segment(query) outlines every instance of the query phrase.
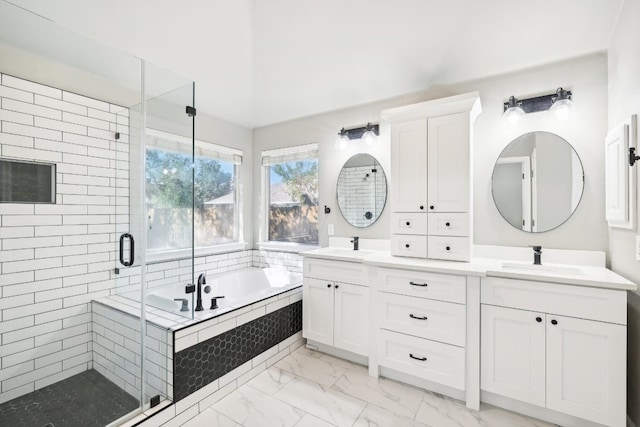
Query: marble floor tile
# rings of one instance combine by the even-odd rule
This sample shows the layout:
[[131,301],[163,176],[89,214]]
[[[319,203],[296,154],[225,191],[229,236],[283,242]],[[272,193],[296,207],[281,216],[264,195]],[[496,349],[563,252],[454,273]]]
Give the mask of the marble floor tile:
[[414,420],[399,416],[393,413],[374,405],[369,404],[356,421],[353,427],[424,427],[424,424]]
[[476,427],[483,426],[478,412],[468,409],[463,402],[436,394],[428,392],[424,394],[421,404],[415,417],[416,420],[430,427]]
[[272,366],[249,381],[247,385],[263,392],[269,395],[272,395],[280,389],[295,377],[291,372],[285,371],[274,366]]
[[304,412],[286,403],[251,387],[241,387],[236,390],[212,406],[214,409],[230,418],[244,427],[283,427],[294,426],[303,416]]
[[373,404],[399,415],[413,419],[417,412],[421,404],[424,392],[411,386],[400,383],[396,381],[384,378],[377,378],[369,376],[366,368],[362,367],[361,369],[349,369],[337,380],[331,388],[333,389]]
[[556,425],[550,423],[532,418],[487,404],[481,404],[479,416],[485,426],[498,427],[553,427]]
[[363,401],[333,390],[318,383],[299,378],[295,378],[277,392],[274,396],[304,411],[339,427],[351,427],[367,404]]
[[318,383],[325,386],[330,386],[346,371],[345,367],[334,364],[329,360],[316,357],[309,355],[304,352],[295,351],[288,356],[277,362],[274,366],[299,376]]
[[334,425],[328,422],[309,414],[305,414],[302,418],[294,427],[335,427]]
[[191,419],[186,425],[197,427],[195,426],[205,426],[228,427],[242,427],[234,421],[222,414],[215,410],[211,408],[207,408],[197,416]]

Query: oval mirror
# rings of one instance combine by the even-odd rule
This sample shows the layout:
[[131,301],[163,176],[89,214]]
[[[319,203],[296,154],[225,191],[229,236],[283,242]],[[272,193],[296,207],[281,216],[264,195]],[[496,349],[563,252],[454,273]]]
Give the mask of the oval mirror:
[[356,154],[347,160],[340,172],[337,183],[337,197],[338,205],[342,215],[348,223],[356,227],[365,228],[376,222],[383,210],[387,200],[387,183],[384,171],[378,161],[372,156],[368,154]]
[[584,186],[584,174],[582,164],[575,150],[566,140],[553,133],[538,131],[524,134],[510,142],[500,155],[494,167],[492,179],[492,190],[494,202],[502,217],[514,227],[527,232],[545,232],[556,228],[568,220],[580,202]]

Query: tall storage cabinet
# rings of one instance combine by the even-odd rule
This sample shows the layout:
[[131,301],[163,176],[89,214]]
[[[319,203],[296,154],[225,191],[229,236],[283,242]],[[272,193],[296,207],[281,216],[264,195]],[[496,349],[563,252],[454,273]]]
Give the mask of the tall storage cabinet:
[[473,122],[481,110],[479,94],[475,92],[382,111],[382,118],[391,123],[391,207],[392,215],[391,238],[391,255],[410,257],[469,261],[471,256],[472,234],[472,146],[471,142]]

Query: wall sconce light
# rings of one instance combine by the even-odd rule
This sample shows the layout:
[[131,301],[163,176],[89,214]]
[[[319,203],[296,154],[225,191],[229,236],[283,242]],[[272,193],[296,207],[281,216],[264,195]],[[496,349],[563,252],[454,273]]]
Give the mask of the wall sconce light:
[[335,142],[335,148],[338,150],[343,150],[347,148],[347,143],[351,140],[358,139],[368,146],[371,146],[379,134],[379,124],[373,124],[369,122],[366,126],[348,129],[342,128],[338,135],[338,137]]
[[565,120],[570,117],[573,109],[572,92],[559,87],[555,93],[536,97],[519,100],[512,95],[507,102],[503,103],[504,112],[503,117],[508,123],[514,123],[521,119],[527,113],[545,111],[549,110],[558,120]]

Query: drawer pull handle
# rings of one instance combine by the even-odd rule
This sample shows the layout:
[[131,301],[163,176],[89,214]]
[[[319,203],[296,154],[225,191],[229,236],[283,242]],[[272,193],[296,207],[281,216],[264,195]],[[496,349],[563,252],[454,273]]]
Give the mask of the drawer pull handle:
[[450,251],[451,247],[450,249],[450,246],[446,246],[445,250],[446,249],[448,251]]
[[411,313],[409,316],[410,316],[410,318],[418,320],[426,320],[429,318],[426,316],[422,316],[424,317],[419,316],[415,316],[415,315]]
[[446,227],[450,227],[450,222],[446,222],[445,225]]
[[409,244],[405,244],[405,246],[407,249],[411,247],[410,246]]
[[409,356],[413,359],[420,361],[425,361],[428,359],[425,357],[417,357],[415,356],[411,353],[409,353]]
[[428,286],[428,283],[416,283],[412,281],[410,281],[409,284],[413,286],[426,287]]
[[406,223],[406,226],[410,226],[410,222],[408,220]]
[[558,323],[558,321],[554,319],[552,321],[551,319],[551,324],[553,325],[557,325]]

